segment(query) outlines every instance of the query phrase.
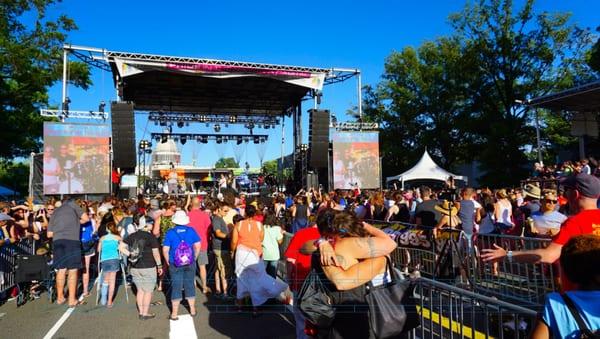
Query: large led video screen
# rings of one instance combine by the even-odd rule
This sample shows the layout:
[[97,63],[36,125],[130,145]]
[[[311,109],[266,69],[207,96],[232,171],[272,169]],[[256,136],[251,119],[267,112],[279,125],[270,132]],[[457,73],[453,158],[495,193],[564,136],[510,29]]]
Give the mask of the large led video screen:
[[110,169],[109,146],[111,132],[109,126],[104,124],[85,124],[44,122],[44,129],[43,180],[44,194],[48,195],[61,194],[97,194],[109,192],[110,176]]
[[378,132],[338,132],[333,134],[333,165],[334,189],[352,189],[356,187],[366,189],[379,188],[381,183],[380,176],[379,145]]

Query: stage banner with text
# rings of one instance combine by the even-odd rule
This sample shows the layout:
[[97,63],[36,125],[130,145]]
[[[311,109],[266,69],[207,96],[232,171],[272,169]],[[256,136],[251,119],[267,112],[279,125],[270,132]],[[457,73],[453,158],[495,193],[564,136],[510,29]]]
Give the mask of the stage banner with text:
[[381,183],[380,174],[379,143],[378,132],[337,132],[333,134],[333,167],[334,189],[352,189],[356,187],[363,189],[368,189],[379,188]]
[[43,182],[44,194],[48,195],[59,194],[98,194],[109,193],[110,177],[110,164],[109,147],[111,132],[110,126],[105,124],[61,123],[45,122],[44,127]]

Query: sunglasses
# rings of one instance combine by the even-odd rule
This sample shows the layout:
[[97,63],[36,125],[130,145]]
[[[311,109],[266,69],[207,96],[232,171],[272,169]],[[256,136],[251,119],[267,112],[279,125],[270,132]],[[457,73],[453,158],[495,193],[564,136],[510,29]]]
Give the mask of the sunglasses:
[[546,204],[547,203],[551,203],[555,204],[559,201],[557,200],[553,200],[545,199]]

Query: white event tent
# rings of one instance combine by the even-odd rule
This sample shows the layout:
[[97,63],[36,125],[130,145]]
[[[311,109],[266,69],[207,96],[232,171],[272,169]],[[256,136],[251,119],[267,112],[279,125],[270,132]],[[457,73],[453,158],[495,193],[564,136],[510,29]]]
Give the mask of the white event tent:
[[404,187],[404,182],[416,180],[433,180],[446,181],[451,176],[456,180],[467,182],[469,177],[456,175],[445,170],[436,164],[430,156],[426,149],[424,154],[415,166],[401,174],[386,178],[386,183],[393,181],[401,181],[402,190]]

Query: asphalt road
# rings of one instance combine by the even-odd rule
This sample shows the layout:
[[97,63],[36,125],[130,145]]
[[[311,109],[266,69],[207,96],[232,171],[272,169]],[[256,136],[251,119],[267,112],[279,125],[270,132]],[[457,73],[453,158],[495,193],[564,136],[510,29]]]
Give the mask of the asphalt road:
[[[176,322],[168,320],[169,310],[164,295],[156,291],[153,301],[161,301],[164,305],[152,306],[151,312],[157,314],[155,319],[142,321],[138,319],[133,293],[129,290],[129,303],[126,302],[125,293],[122,288],[118,291],[114,307],[111,309],[95,304],[94,295],[84,300],[88,303],[74,309],[52,338],[83,338],[87,339],[100,338],[190,338],[194,335],[182,335],[182,326],[193,325],[197,338],[295,338],[294,316],[281,305],[266,306],[255,319],[248,310],[238,313],[232,302],[225,302],[210,296],[208,298],[197,291],[196,301],[198,314],[195,318],[183,316]],[[41,298],[27,303],[18,308],[15,301],[9,301],[0,307],[0,338],[44,338],[55,324],[63,317],[68,310],[68,306],[51,304],[44,293]],[[187,309],[180,307],[179,314],[184,315],[188,313]]]

